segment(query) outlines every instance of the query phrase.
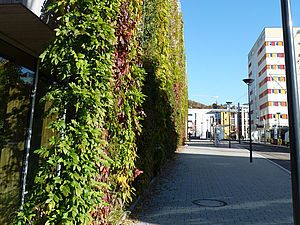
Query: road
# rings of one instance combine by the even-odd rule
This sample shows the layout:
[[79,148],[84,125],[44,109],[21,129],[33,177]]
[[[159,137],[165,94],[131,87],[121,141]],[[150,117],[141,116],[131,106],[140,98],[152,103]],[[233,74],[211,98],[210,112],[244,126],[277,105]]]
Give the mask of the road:
[[[259,144],[253,143],[252,147],[253,151],[278,164],[284,168],[290,171],[291,171],[290,162],[290,153],[289,148],[285,147],[281,147],[279,146]],[[249,143],[244,142],[240,144],[236,143],[235,144],[239,145],[242,147],[249,149]]]

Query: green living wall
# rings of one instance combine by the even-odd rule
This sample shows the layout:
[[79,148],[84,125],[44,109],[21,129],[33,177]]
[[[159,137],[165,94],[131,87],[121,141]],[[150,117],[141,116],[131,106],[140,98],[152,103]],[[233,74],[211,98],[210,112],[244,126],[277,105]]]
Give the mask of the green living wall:
[[185,131],[185,122],[187,115],[187,90],[182,17],[176,0],[54,0],[48,1],[46,17],[52,18],[51,24],[55,24],[56,38],[50,43],[41,56],[42,66],[51,73],[55,81],[43,99],[47,106],[46,116],[51,122],[48,127],[54,134],[46,145],[35,151],[39,158],[39,165],[34,184],[27,197],[21,211],[13,218],[13,224],[100,224],[117,223],[119,214],[131,202],[136,190],[141,193],[153,176],[157,175],[165,162],[183,142]]
[[166,160],[168,160],[185,139],[185,131],[187,115],[187,85],[183,29],[182,14],[177,0],[145,0],[143,10],[143,34],[141,41],[143,48],[143,52],[142,61],[146,74],[143,91],[146,96],[143,106],[146,116],[142,123],[143,128],[141,136],[138,137],[138,155],[137,166],[145,173],[136,179],[135,184],[139,192],[143,193],[143,189],[147,186],[151,179],[159,173]]

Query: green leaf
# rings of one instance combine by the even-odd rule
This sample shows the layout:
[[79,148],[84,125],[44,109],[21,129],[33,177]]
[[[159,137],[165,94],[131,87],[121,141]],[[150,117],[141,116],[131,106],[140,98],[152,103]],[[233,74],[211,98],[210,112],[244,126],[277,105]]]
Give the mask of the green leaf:
[[70,192],[70,187],[69,186],[65,184],[65,185],[60,186],[60,189],[64,196],[67,197],[69,196]]

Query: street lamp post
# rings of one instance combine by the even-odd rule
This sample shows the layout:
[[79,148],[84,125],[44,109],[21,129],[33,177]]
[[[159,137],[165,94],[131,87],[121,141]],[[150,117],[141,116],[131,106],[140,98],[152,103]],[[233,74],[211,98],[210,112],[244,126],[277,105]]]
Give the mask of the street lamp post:
[[203,132],[204,134],[203,129],[204,131],[203,126],[203,122],[201,122],[201,129],[200,133],[199,137],[200,135],[199,139],[201,139]]
[[300,160],[300,112],[299,103],[297,74],[296,65],[295,48],[295,44],[293,36],[293,28],[291,12],[291,7],[290,0],[281,0],[282,20],[283,27],[284,45],[285,57],[286,77],[287,89],[288,105],[289,127],[290,143],[291,165],[292,189],[293,199],[294,225],[300,225],[300,181],[300,166],[299,168]]
[[280,127],[280,120],[279,122],[280,118],[280,112],[275,113],[278,115],[277,128],[277,135],[278,141],[277,142],[279,146],[280,144],[280,130],[279,125]]
[[250,150],[249,148],[250,152],[250,162],[251,164],[253,160],[252,159],[252,144],[251,129],[251,113],[250,98],[250,94],[249,90],[250,86],[254,80],[254,79],[249,78],[247,79],[243,79],[243,80],[248,86],[248,96],[249,112],[249,132],[250,140],[249,144]]
[[206,123],[207,121],[206,126],[207,129],[206,134],[206,138],[208,141],[209,136],[208,138],[209,134],[208,127],[208,119],[206,119]]
[[196,139],[197,131],[197,113],[195,113],[195,131],[194,136]]
[[259,116],[257,116],[256,119],[256,128],[258,135],[258,142],[262,141],[261,140],[260,138],[261,134],[260,136],[261,131],[259,127]]
[[266,144],[266,121],[264,116],[263,120],[264,132],[264,144]]
[[239,144],[241,144],[241,138],[242,130],[241,121],[242,123],[241,118],[241,112],[240,103],[238,103],[238,118],[237,116],[238,120],[238,136]]
[[210,141],[212,141],[212,133],[211,126],[212,128],[212,123],[211,119],[212,117],[210,115]]
[[228,102],[230,101],[226,102],[228,106],[228,112],[229,116],[228,114],[229,120],[228,122],[229,126],[229,138],[228,136],[229,142],[229,148],[231,148],[231,135],[230,137],[231,129],[231,120],[230,115],[231,117],[230,112],[230,106],[232,102]]

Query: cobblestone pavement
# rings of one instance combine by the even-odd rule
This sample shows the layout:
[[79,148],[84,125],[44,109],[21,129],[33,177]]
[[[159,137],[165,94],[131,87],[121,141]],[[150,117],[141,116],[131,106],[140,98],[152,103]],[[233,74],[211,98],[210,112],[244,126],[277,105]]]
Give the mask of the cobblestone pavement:
[[188,142],[188,146],[182,148],[181,152],[176,154],[175,158],[168,163],[147,196],[139,202],[131,216],[131,223],[139,225],[152,224],[194,224],[213,225],[217,224],[236,225],[250,224],[267,225],[275,224],[286,225],[293,224],[292,211],[291,182],[290,175],[285,171],[258,155],[254,154],[253,163],[249,164],[249,152],[244,149],[233,148],[215,147],[208,141]]

